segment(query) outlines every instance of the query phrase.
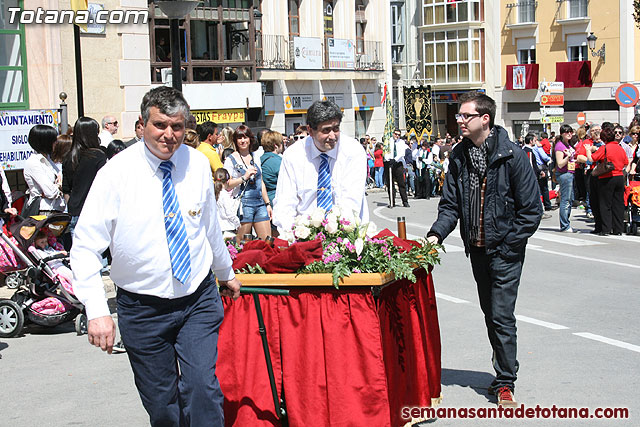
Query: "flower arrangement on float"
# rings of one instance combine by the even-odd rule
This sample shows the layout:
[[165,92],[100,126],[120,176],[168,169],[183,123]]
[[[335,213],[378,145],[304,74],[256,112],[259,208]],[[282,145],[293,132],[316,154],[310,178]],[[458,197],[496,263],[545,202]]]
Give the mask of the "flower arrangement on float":
[[[333,285],[338,288],[341,279],[359,273],[393,274],[395,279],[408,279],[415,283],[414,269],[423,267],[427,268],[440,263],[438,249],[441,245],[433,245],[425,239],[414,241],[407,241],[399,239],[391,233],[379,233],[374,222],[361,222],[354,212],[343,210],[336,206],[327,212],[321,208],[317,208],[309,215],[299,215],[294,220],[294,224],[291,230],[283,233],[280,237],[291,245],[312,240],[320,240],[322,245],[322,257],[298,269],[297,274],[331,273]],[[237,243],[227,243],[232,259],[235,259],[244,246]],[[258,264],[241,269],[237,273],[265,273]]]

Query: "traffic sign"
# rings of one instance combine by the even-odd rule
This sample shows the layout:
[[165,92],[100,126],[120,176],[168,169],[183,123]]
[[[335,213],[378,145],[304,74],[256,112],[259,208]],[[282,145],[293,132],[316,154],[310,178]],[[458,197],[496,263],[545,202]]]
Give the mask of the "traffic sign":
[[564,104],[564,96],[562,95],[554,94],[551,94],[547,95],[542,95],[540,99],[540,105],[547,106],[563,106]]
[[555,94],[563,94],[564,92],[564,82],[548,82],[544,81],[540,83],[540,88],[541,92],[548,94],[550,93]]
[[581,112],[577,114],[577,124],[581,126],[585,124],[586,122],[586,114],[583,112]]
[[562,115],[564,114],[564,108],[562,107],[541,107],[540,110],[541,115],[545,116]]
[[541,117],[540,119],[540,123],[546,123],[544,124],[551,123],[563,123],[564,121],[564,117],[562,116],[547,116],[545,117]]
[[627,83],[620,85],[616,91],[615,98],[619,106],[624,107],[633,107],[638,101],[640,97],[640,93],[635,85]]

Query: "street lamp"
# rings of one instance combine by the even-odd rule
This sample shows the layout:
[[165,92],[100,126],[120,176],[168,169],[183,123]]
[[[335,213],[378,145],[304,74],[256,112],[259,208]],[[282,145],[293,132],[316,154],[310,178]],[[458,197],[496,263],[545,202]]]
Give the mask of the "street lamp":
[[597,51],[595,51],[596,42],[597,40],[597,36],[595,36],[593,32],[590,32],[589,36],[586,37],[587,42],[592,55],[592,57],[597,57],[595,56],[602,58],[602,61],[605,62],[605,44],[603,43],[602,47]]
[[255,31],[260,34],[261,30],[262,20],[263,15],[258,9],[254,8],[253,12],[254,22]]
[[158,1],[156,4],[160,9],[170,20],[170,34],[172,81],[172,87],[180,91],[182,90],[181,56],[180,51],[180,43],[179,20],[184,18],[188,14],[198,5],[199,1],[187,1],[175,0],[173,1]]

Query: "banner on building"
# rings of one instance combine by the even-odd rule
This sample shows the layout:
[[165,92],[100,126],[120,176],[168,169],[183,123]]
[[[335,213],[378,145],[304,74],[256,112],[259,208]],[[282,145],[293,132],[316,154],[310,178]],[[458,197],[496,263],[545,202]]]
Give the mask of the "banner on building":
[[395,128],[393,116],[393,110],[390,97],[387,93],[387,86],[385,83],[385,93],[383,97],[385,101],[386,117],[386,121],[383,136],[382,138],[383,142],[383,151],[385,155],[391,152],[391,144],[393,132]]
[[430,137],[432,133],[431,90],[431,86],[419,86],[417,87],[407,87],[403,88],[406,130],[408,134],[415,134],[419,141],[425,133]]
[[0,166],[6,170],[13,169],[23,169],[25,161],[29,158],[33,151],[28,143],[28,135],[32,127],[39,124],[52,126],[58,130],[59,120],[59,115],[57,110],[26,110],[22,111],[0,111]]
[[342,39],[330,38],[328,42],[329,69],[355,69],[355,46],[353,42],[354,41]]
[[513,66],[513,77],[512,75],[513,82],[513,90],[524,90],[526,87],[526,68],[523,66]]
[[294,53],[295,69],[323,69],[323,64],[322,39],[318,38],[294,37]]

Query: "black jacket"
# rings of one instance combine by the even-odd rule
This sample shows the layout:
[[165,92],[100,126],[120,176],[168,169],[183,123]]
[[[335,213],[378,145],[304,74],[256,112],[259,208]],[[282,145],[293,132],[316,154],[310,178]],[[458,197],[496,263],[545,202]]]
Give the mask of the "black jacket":
[[[496,125],[488,139],[487,185],[485,190],[484,217],[485,244],[488,253],[499,252],[506,257],[513,257],[521,253],[529,238],[538,228],[542,215],[542,205],[537,181],[528,158],[524,151],[510,141],[505,129]],[[469,174],[463,140],[453,148],[438,210],[438,218],[427,235],[436,235],[441,243],[454,229],[460,218],[460,231],[467,256],[469,252]]]

